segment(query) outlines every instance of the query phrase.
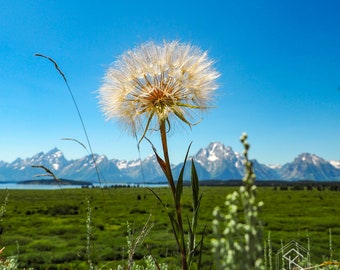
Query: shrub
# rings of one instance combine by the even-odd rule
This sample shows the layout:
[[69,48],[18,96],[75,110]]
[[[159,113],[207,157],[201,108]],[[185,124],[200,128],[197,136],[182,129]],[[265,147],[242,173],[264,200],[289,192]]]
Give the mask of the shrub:
[[52,216],[61,215],[77,215],[79,211],[79,206],[75,205],[72,205],[62,204],[60,205],[55,205],[47,209],[47,213]]
[[28,246],[31,248],[38,251],[51,251],[55,249],[55,246],[50,241],[46,240],[37,240]]

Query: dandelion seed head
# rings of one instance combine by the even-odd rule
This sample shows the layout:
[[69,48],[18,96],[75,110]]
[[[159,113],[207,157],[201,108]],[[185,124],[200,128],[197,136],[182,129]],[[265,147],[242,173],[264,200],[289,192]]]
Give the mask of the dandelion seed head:
[[220,75],[213,67],[214,62],[208,58],[207,53],[194,46],[175,41],[158,44],[151,42],[145,43],[140,46],[121,55],[106,72],[103,85],[99,90],[99,98],[101,107],[107,119],[114,119],[119,121],[135,134],[140,131],[144,132],[158,128],[161,122],[166,122],[170,125],[173,120],[179,120],[190,126],[200,121],[201,114],[194,111],[202,112],[210,108],[214,93],[217,88],[216,80]]

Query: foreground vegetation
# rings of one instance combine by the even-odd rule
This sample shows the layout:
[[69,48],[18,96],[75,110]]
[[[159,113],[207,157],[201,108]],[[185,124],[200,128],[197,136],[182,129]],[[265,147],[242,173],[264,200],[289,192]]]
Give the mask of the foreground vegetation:
[[[6,212],[0,224],[1,246],[6,247],[2,256],[19,255],[19,268],[30,267],[37,269],[88,269],[88,260],[104,269],[115,268],[127,260],[128,248],[127,241],[128,223],[134,238],[138,236],[149,217],[154,225],[141,246],[136,249],[133,260],[139,261],[146,255],[152,255],[157,261],[180,267],[174,255],[178,253],[167,216],[159,202],[147,188],[111,188],[107,189],[24,190],[0,190],[0,198],[3,202],[8,195]],[[319,263],[331,259],[335,260],[340,258],[340,199],[339,192],[328,190],[281,190],[270,187],[260,187],[258,191],[258,199],[264,202],[260,215],[264,228],[264,246],[269,247],[274,265],[276,251],[291,240],[297,241],[310,250],[312,262]],[[203,263],[205,269],[214,268],[211,253],[212,213],[215,206],[222,206],[226,196],[238,188],[236,187],[202,187],[203,196],[201,205],[199,235],[205,230]],[[183,199],[183,207],[184,217],[190,210],[190,188],[184,188]],[[171,203],[171,196],[169,188],[154,188],[155,192],[162,197],[165,203]],[[88,242],[89,231],[86,225],[89,217],[88,212],[89,205],[91,209],[91,228],[90,241]]]
[[[43,198],[33,194],[17,194],[14,201],[22,203],[13,209],[14,219],[9,216],[7,224],[3,223],[2,232],[8,227],[13,235],[9,236],[7,246],[20,237],[17,247],[24,243],[22,266],[43,269],[86,269],[101,269],[105,268],[114,269],[139,269],[190,269],[253,269],[261,270],[267,268],[272,269],[273,249],[287,238],[293,237],[289,229],[293,227],[300,241],[301,230],[306,230],[308,250],[311,250],[309,229],[318,230],[319,223],[307,219],[315,212],[295,213],[299,207],[320,209],[313,197],[307,202],[298,198],[287,204],[287,198],[279,203],[273,201],[280,196],[271,191],[269,197],[263,192],[263,201],[269,199],[270,213],[282,213],[277,209],[270,209],[274,205],[287,212],[278,216],[264,215],[263,223],[259,223],[258,211],[264,204],[256,198],[255,176],[248,155],[249,146],[246,133],[240,137],[244,147],[245,167],[244,185],[236,191],[204,187],[205,202],[199,189],[199,180],[193,162],[191,170],[191,190],[183,188],[184,164],[177,180],[173,177],[166,134],[173,128],[173,121],[179,121],[191,127],[201,120],[200,114],[210,108],[214,92],[217,88],[216,80],[220,75],[213,67],[214,61],[207,59],[207,53],[189,44],[164,41],[162,45],[148,42],[122,55],[106,73],[104,83],[99,90],[100,105],[107,119],[115,119],[122,123],[140,141],[147,140],[150,144],[171,189],[147,190],[131,189],[127,191],[120,189],[68,191],[51,192]],[[65,75],[53,59],[40,53],[35,55],[50,60],[62,77],[73,100],[87,140],[87,147],[76,139],[89,153],[93,153],[83,120]],[[162,153],[158,155],[157,150],[147,136],[148,132],[159,131]],[[278,230],[277,238],[268,237],[267,243],[261,238],[264,225],[269,236],[273,228]],[[329,258],[333,259],[334,248],[333,239],[329,233]],[[33,167],[44,169],[49,177],[59,180],[48,168],[38,165]],[[144,259],[147,267],[139,267],[138,259]],[[100,175],[92,154],[99,180]],[[4,218],[4,206],[0,216]],[[216,259],[216,265],[212,260],[213,254]],[[180,263],[175,259],[180,254]],[[27,204],[32,207],[25,211]],[[306,215],[307,221],[300,216]],[[190,147],[185,158],[186,163]],[[156,196],[150,199],[150,193]]]

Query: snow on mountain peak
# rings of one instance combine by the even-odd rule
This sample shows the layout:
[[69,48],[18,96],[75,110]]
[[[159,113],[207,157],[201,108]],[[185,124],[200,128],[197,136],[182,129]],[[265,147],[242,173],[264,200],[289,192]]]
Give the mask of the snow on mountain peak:
[[60,166],[58,165],[60,164],[55,163],[53,164],[52,165],[52,166],[54,170],[58,170]]
[[283,165],[277,164],[266,164],[266,166],[272,169],[280,169],[282,166]]
[[116,165],[118,168],[119,169],[125,169],[134,167],[142,165],[141,164],[141,160],[139,159],[131,161],[122,160],[119,160],[116,164]]
[[[205,149],[201,149],[205,152],[205,156],[212,161],[222,158],[231,154],[233,155],[235,154],[232,149],[232,148],[228,146],[228,147],[223,144],[219,142],[212,142],[214,143],[210,143],[209,146]],[[207,151],[204,151],[205,150]]]
[[333,160],[329,161],[329,163],[334,167],[338,169],[340,169],[340,159],[339,161]]
[[226,147],[223,143],[217,142],[212,142],[206,148],[200,149],[196,155],[194,156],[195,162],[199,163],[212,177],[217,177],[222,174],[226,171],[228,166],[234,167],[235,175],[239,175],[241,170],[243,170],[242,157],[241,159],[240,155],[234,152],[230,146]]
[[98,164],[102,162],[107,159],[105,155],[102,155],[98,156],[95,160],[96,164]]
[[54,148],[48,152],[47,151],[46,155],[51,156],[59,157],[63,155],[62,151],[55,147],[56,148]]
[[208,161],[213,162],[219,159],[217,158],[219,157],[217,157],[215,152],[213,151],[211,151],[208,156],[207,159]]
[[303,153],[301,154],[297,157],[297,159],[307,163],[313,164],[317,166],[318,165],[321,163],[327,162],[326,161],[319,157],[313,154],[305,153]]

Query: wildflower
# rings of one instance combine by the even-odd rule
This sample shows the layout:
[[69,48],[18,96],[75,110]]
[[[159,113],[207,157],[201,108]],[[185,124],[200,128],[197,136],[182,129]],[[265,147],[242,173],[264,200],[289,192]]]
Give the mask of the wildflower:
[[168,42],[159,45],[152,42],[148,42],[130,51],[126,52],[118,58],[108,70],[105,76],[103,84],[99,91],[100,104],[107,119],[115,119],[121,122],[135,135],[138,131],[143,131],[142,140],[147,131],[152,129],[159,130],[162,124],[166,123],[169,129],[172,118],[179,120],[190,126],[196,123],[198,114],[192,113],[196,109],[202,111],[208,109],[214,92],[217,88],[216,81],[220,74],[213,67],[213,61],[209,60],[206,53],[196,47],[176,41]]
[[[192,169],[193,196],[195,208],[187,247],[184,240],[185,231],[183,225],[181,199],[183,183],[183,173],[179,177],[176,185],[173,177],[167,142],[167,133],[170,129],[173,120],[178,120],[190,126],[197,122],[195,110],[200,113],[209,108],[213,94],[217,87],[216,80],[220,75],[213,67],[213,61],[209,60],[206,53],[193,46],[175,41],[171,42],[164,42],[160,45],[152,42],[145,43],[138,47],[121,55],[107,72],[102,86],[99,90],[100,104],[107,119],[116,119],[121,122],[137,136],[138,132],[143,131],[139,142],[145,137],[147,132],[151,130],[159,130],[163,151],[163,158],[158,155],[156,150],[152,144],[158,162],[169,183],[173,197],[176,216],[169,214],[170,219],[177,245],[180,251],[183,270],[189,269],[197,249],[195,243],[198,212],[201,197],[198,196],[198,178],[193,164]],[[166,206],[159,197],[155,194],[164,207]],[[182,170],[184,172],[185,161]]]

